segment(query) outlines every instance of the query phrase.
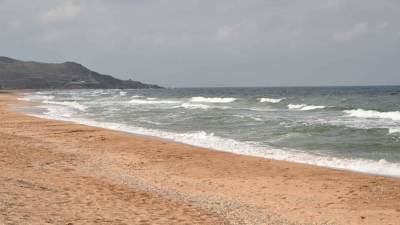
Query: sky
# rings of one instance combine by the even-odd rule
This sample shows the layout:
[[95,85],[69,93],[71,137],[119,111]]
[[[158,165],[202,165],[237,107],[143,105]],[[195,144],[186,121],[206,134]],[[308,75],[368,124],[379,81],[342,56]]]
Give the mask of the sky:
[[0,55],[23,60],[54,62],[76,61],[95,71],[124,79],[132,79],[172,87],[239,86],[308,86],[331,85],[400,85],[400,0],[190,0],[0,0]]

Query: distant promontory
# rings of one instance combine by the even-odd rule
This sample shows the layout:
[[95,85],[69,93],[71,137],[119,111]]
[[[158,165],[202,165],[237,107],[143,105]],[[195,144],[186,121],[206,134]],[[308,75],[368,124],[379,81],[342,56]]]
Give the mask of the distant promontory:
[[6,57],[0,56],[0,89],[86,89],[135,89],[158,88],[162,87],[155,85],[142,83],[138,81],[128,80],[120,80],[109,75],[105,75],[92,71],[80,64],[74,62],[56,63],[44,63],[29,61],[22,61]]

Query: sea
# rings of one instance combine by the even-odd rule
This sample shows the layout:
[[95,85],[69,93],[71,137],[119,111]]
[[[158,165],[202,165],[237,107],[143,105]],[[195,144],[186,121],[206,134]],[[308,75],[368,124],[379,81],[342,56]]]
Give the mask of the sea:
[[151,136],[225,152],[314,165],[325,167],[400,178],[400,86],[369,86],[367,87],[272,87],[250,88],[179,88],[128,90],[39,90],[24,94],[23,99],[38,103],[33,110],[27,112],[38,117],[67,121],[142,135]]

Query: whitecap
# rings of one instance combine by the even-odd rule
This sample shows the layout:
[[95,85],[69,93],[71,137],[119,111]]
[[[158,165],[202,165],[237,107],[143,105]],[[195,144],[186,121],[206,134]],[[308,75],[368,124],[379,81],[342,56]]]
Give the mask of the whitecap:
[[290,109],[295,109],[305,111],[313,110],[322,109],[326,108],[326,106],[313,105],[299,104],[289,104],[288,107]]
[[398,128],[388,128],[389,132],[389,134],[400,133],[400,127],[396,127]]
[[261,118],[250,115],[233,115],[236,117],[244,119],[248,118],[256,121],[263,121],[263,119]]
[[308,105],[302,108],[300,109],[304,111],[310,110],[323,109],[327,107],[325,106],[310,105]]
[[302,108],[306,106],[305,104],[289,104],[288,107],[290,109],[298,109]]
[[143,100],[137,99],[133,99],[129,101],[129,103],[134,104],[175,104],[180,103],[179,101],[167,100],[160,100],[156,101],[154,100]]
[[65,106],[82,111],[85,111],[88,107],[79,103],[75,101],[50,101],[46,100],[42,102],[46,104],[60,105]]
[[166,125],[164,123],[156,122],[148,120],[142,119],[138,120],[141,122],[142,122],[155,125]]
[[373,110],[356,109],[354,110],[348,110],[342,111],[347,114],[347,116],[353,117],[364,118],[369,118],[373,119],[374,118],[384,119],[397,120],[395,121],[400,120],[400,111],[385,112],[381,112]]
[[278,103],[282,101],[284,99],[268,98],[261,98],[258,100],[262,103],[266,102],[271,103]]
[[213,97],[208,98],[206,97],[192,97],[190,101],[193,102],[199,102],[216,103],[228,103],[233,102],[237,100],[236,98],[229,97],[225,98]]
[[47,110],[43,112],[43,114],[48,116],[51,118],[57,116],[57,119],[71,118],[74,112],[72,109],[72,108],[60,105],[42,105],[37,107],[40,108]]
[[204,131],[180,133],[145,128],[116,123],[106,122],[102,122],[81,118],[69,118],[61,117],[56,113],[52,115],[35,115],[41,117],[74,122],[92,126],[127,132],[130,133],[157,137],[171,140],[196,146],[244,155],[260,157],[277,160],[281,160],[332,168],[387,176],[400,177],[400,164],[386,161],[385,159],[375,160],[352,158],[340,158],[314,154],[292,149],[279,149],[267,146],[262,146],[253,142],[241,142],[233,139],[220,137]]
[[201,104],[196,104],[184,103],[179,106],[177,107],[181,107],[187,109],[209,109],[210,107],[209,105]]
[[19,98],[19,100],[34,101],[38,101],[51,100],[55,98],[55,96],[51,95],[37,95],[33,94],[35,95],[27,95],[21,98]]

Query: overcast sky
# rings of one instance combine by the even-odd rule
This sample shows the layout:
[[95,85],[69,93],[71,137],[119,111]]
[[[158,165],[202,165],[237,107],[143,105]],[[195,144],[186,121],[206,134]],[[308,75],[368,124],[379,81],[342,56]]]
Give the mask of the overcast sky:
[[51,62],[76,61],[96,71],[125,79],[129,78],[170,87],[195,86],[282,86],[305,85],[357,85],[400,84],[400,0],[394,0],[128,0],[0,0],[0,54],[18,59]]

